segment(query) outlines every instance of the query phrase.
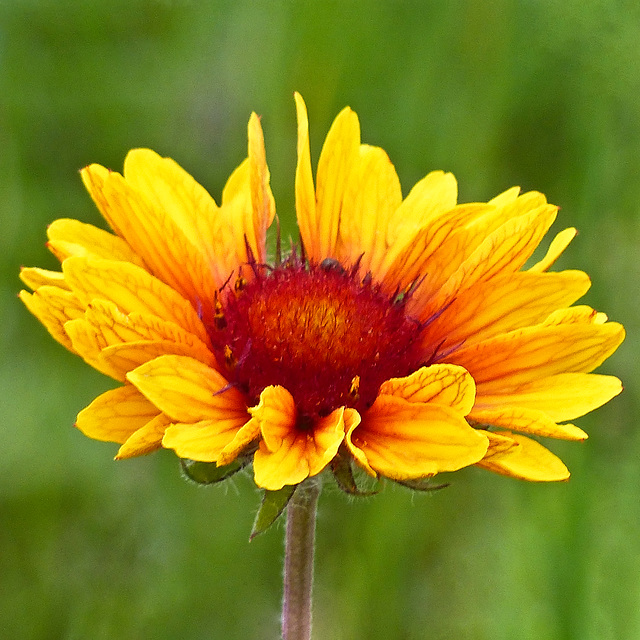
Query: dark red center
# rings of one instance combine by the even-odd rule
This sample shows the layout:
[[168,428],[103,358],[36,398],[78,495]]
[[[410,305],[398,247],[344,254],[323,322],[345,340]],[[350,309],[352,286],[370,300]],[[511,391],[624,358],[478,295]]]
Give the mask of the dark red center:
[[406,314],[406,296],[387,296],[368,278],[362,279],[355,268],[347,271],[334,261],[328,260],[319,265],[310,265],[295,257],[275,268],[254,267],[250,281],[239,278],[221,292],[215,322],[208,328],[218,361],[226,370],[229,381],[246,393],[250,403],[257,403],[261,390],[270,385],[281,385],[290,392],[302,417],[313,418],[326,415],[341,405],[363,410],[374,402],[381,384],[389,378],[408,375],[423,364],[416,348],[421,326]]

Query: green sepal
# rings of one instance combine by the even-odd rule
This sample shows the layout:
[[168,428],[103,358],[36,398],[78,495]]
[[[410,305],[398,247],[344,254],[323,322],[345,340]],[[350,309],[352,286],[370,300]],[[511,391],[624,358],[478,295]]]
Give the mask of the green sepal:
[[248,460],[238,458],[228,465],[218,466],[213,462],[207,462],[195,461],[187,459],[180,459],[181,468],[183,473],[186,478],[199,484],[213,484],[221,482],[225,480],[242,469],[248,462]]
[[363,490],[358,487],[353,470],[352,460],[349,455],[338,454],[331,460],[331,470],[338,486],[341,490],[350,495],[362,497],[372,496],[378,493],[379,489],[367,490]]
[[398,484],[415,491],[429,492],[443,489],[449,486],[449,483],[444,483],[436,484],[432,482],[431,478],[417,478],[419,479],[398,480],[394,481]]
[[250,536],[251,541],[258,535],[266,531],[279,517],[283,512],[296,489],[297,485],[285,485],[282,489],[274,491],[265,490],[261,505],[256,516]]

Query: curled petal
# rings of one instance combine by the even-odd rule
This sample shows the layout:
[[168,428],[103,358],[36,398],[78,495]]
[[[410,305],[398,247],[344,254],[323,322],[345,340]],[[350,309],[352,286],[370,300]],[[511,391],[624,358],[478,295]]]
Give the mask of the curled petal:
[[99,228],[73,219],[58,219],[48,226],[47,233],[49,239],[47,246],[61,262],[69,257],[76,256],[93,257],[130,262],[142,267],[146,266],[142,260],[123,239]]
[[226,380],[215,370],[192,358],[178,355],[163,355],[140,366],[127,374],[127,379],[133,384],[156,406],[175,421],[188,423],[203,420],[224,421],[234,425],[238,429],[248,421],[249,417],[246,411],[244,398],[238,390],[229,386]]
[[62,266],[65,278],[74,293],[83,304],[87,305],[95,299],[111,301],[125,314],[137,312],[156,316],[172,322],[197,336],[206,343],[208,339],[205,329],[194,307],[173,289],[134,264],[107,260],[76,257],[66,259]]
[[84,435],[97,440],[124,443],[137,431],[156,418],[160,413],[157,408],[151,403],[132,385],[125,385],[103,393],[77,415],[76,426]]
[[407,377],[390,379],[382,384],[379,391],[379,395],[388,395],[402,398],[412,403],[432,403],[447,406],[465,416],[471,411],[475,398],[475,385],[472,377],[464,368],[455,365],[437,364],[427,367],[423,367]]
[[84,306],[75,293],[58,287],[45,285],[38,288],[33,294],[24,290],[19,293],[19,297],[28,309],[47,329],[53,337],[70,351],[74,352],[71,340],[64,328],[68,321],[81,317],[84,313]]
[[297,414],[291,395],[282,387],[267,387],[261,394],[259,405],[249,411],[260,424],[262,439],[259,447],[254,456],[254,471],[256,484],[268,490],[277,490],[286,485],[295,485],[310,476],[318,474],[335,456],[344,437],[344,407],[338,408],[326,417],[319,419],[311,425],[297,425]]
[[486,436],[471,428],[459,413],[447,407],[434,404],[411,403],[401,398],[390,396],[379,396],[364,416],[360,425],[352,427],[347,434],[346,443],[357,461],[365,457],[369,468],[382,475],[397,480],[426,477],[445,471],[453,471],[472,464],[480,460],[486,452],[488,444]]
[[579,441],[587,439],[587,434],[581,429],[571,424],[557,424],[545,413],[539,409],[507,406],[492,410],[473,410],[469,418],[479,423],[495,426],[536,435],[561,439]]
[[177,455],[183,458],[204,462],[215,462],[220,464],[219,459],[226,447],[233,441],[243,424],[242,420],[247,421],[248,416],[241,417],[240,413],[225,413],[216,418],[205,419],[190,423],[175,423],[166,428],[162,444],[165,448],[174,449]]
[[163,436],[170,421],[164,414],[159,414],[132,434],[119,449],[116,456],[117,460],[127,459],[133,457],[149,454],[161,448]]
[[491,453],[476,465],[497,473],[519,479],[531,481],[563,481],[569,479],[570,473],[562,461],[556,456],[536,441],[521,435],[504,432],[505,436],[516,442],[518,446],[510,448],[505,451],[500,451]]
[[40,287],[45,286],[52,286],[66,290],[70,290],[64,279],[64,275],[60,272],[52,271],[35,267],[31,268],[23,267],[20,272],[20,278],[28,287],[34,291]]

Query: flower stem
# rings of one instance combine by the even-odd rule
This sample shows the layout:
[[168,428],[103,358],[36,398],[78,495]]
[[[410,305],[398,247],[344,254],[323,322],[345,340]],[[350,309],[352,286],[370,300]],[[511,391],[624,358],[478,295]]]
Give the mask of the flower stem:
[[283,640],[311,640],[311,622],[313,567],[315,539],[315,527],[317,503],[321,488],[320,482],[315,478],[311,478],[298,486],[287,508],[287,518],[285,542],[284,591],[282,618]]

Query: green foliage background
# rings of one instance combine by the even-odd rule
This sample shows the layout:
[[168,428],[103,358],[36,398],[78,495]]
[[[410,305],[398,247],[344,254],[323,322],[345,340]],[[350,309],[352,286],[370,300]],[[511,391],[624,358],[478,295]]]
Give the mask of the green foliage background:
[[555,230],[576,225],[581,231],[560,265],[587,269],[594,283],[585,300],[627,325],[628,340],[602,370],[622,376],[626,393],[580,423],[592,436],[585,444],[550,443],[573,470],[571,482],[552,486],[528,485],[470,468],[453,476],[449,489],[423,497],[389,486],[376,498],[351,502],[331,488],[321,498],[318,532],[315,639],[606,640],[640,638],[640,431],[637,427],[640,137],[640,4],[615,0],[474,0],[451,2],[114,0],[110,2],[3,0],[0,5],[0,619],[5,637],[35,639],[276,639],[281,585],[282,526],[247,543],[259,497],[246,476],[218,489],[201,489],[183,481],[170,451],[116,464],[112,459],[116,446],[87,440],[72,427],[76,412],[112,384],[61,348],[16,300],[19,265],[56,266],[44,246],[46,223],[64,215],[103,225],[79,179],[78,169],[94,161],[120,170],[127,149],[145,145],[176,159],[217,197],[229,173],[246,154],[246,123],[252,109],[262,116],[273,188],[286,233],[294,233],[293,182],[296,125],[292,92],[299,89],[308,103],[314,159],[333,117],[347,103],[360,115],[364,141],[387,149],[406,189],[433,168],[451,170],[459,177],[461,201],[486,200],[513,184],[542,191],[563,208]]

